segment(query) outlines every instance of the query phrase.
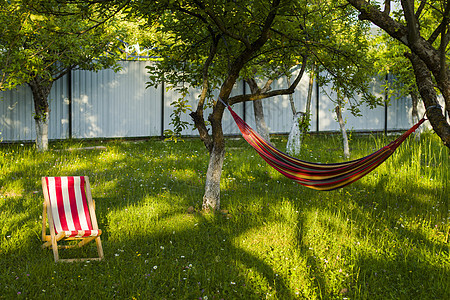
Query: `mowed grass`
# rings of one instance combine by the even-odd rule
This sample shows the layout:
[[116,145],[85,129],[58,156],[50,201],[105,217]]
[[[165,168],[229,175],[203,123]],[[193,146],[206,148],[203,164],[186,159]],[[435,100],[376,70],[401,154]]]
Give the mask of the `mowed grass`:
[[[31,145],[0,145],[0,299],[275,299],[450,299],[449,217],[449,152],[435,135],[423,134],[420,144],[409,138],[390,159],[363,179],[345,188],[328,192],[310,190],[288,180],[265,164],[252,148],[240,138],[229,138],[222,177],[221,213],[201,213],[208,154],[198,139],[175,143],[154,140],[146,141],[70,142],[53,143],[47,153],[36,153]],[[40,176],[62,176],[67,175],[88,175],[90,179],[106,258],[100,262],[54,263],[51,250],[41,250],[42,201]],[[339,136],[307,136],[301,158],[311,161],[336,162],[343,160]],[[364,157],[395,137],[353,136],[351,143],[352,158]],[[95,243],[77,250],[59,250],[63,258],[96,254]],[[70,151],[66,149],[104,145],[107,150],[82,150]],[[284,149],[287,137],[277,137],[272,140],[277,147]],[[188,213],[190,205],[196,210]]]

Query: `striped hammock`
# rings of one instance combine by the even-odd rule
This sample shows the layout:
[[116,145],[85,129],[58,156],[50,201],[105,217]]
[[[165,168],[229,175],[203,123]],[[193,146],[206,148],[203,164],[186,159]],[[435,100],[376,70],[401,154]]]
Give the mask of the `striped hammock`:
[[275,148],[266,141],[232,110],[230,106],[225,104],[233,117],[241,132],[244,138],[258,153],[268,164],[285,176],[308,188],[324,191],[334,190],[345,186],[358,180],[373,170],[391,156],[392,154],[408,136],[416,130],[426,119],[423,118],[402,135],[387,145],[375,152],[363,158],[345,162],[327,164],[307,162],[290,156]]

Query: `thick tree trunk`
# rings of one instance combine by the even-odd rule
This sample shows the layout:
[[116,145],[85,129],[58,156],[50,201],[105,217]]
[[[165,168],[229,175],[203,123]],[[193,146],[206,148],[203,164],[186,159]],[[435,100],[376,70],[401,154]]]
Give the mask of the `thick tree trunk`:
[[437,96],[431,74],[425,63],[415,54],[406,55],[412,63],[418,89],[425,106],[427,118],[428,118],[435,132],[450,150],[450,126],[445,117],[437,99]]
[[336,114],[337,118],[340,128],[342,134],[343,142],[344,153],[344,157],[348,159],[350,156],[350,152],[348,138],[345,126],[345,123],[342,116],[341,106],[339,105],[337,105],[335,109]]
[[[206,176],[205,191],[203,198],[202,209],[207,211],[210,210],[215,211],[220,209],[220,183],[225,153],[225,141],[222,129],[222,119],[224,110],[224,106],[219,103],[214,106],[213,112],[208,118],[211,123],[212,129],[212,147],[210,153],[210,157]],[[231,92],[230,88],[229,92]]]
[[32,91],[34,103],[35,112],[34,116],[36,128],[36,149],[39,151],[44,151],[48,150],[48,129],[49,115],[50,111],[49,109],[48,98],[52,85],[53,81],[47,81],[42,78],[38,76],[31,80],[28,84]]
[[39,151],[44,151],[48,150],[48,118],[35,118],[36,136],[36,149]]
[[[289,98],[291,109],[293,116],[291,128],[290,132],[288,136],[288,139],[286,147],[286,151],[289,155],[294,156],[298,156],[301,151],[301,145],[303,140],[302,135],[303,137],[303,123],[305,119],[305,114],[302,112],[297,112],[293,98],[293,94],[289,94]],[[287,76],[287,82],[290,87],[291,84],[290,76]]]
[[225,150],[224,146],[219,144],[217,145],[215,144],[210,154],[210,158],[206,176],[205,191],[203,199],[202,209],[207,211],[209,210],[214,211],[220,209],[220,184],[222,169],[225,155]]

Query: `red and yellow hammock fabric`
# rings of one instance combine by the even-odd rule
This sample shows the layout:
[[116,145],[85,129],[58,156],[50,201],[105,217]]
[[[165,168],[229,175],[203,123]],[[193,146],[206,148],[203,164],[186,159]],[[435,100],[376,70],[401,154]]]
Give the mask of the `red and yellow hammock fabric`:
[[232,110],[230,106],[226,105],[239,128],[244,138],[258,153],[265,161],[275,169],[288,178],[293,180],[298,183],[309,188],[324,191],[334,190],[345,186],[358,180],[373,170],[391,156],[392,154],[408,136],[416,130],[426,119],[423,118],[402,135],[387,145],[375,152],[363,158],[345,162],[326,164],[309,162],[297,159],[286,154],[275,148],[266,141]]

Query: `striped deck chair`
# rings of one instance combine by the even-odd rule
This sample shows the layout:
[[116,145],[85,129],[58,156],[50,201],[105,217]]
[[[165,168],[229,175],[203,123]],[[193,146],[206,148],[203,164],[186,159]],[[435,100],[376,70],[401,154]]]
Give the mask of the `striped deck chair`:
[[[95,204],[92,198],[88,176],[78,176],[76,177],[42,177],[42,183],[44,198],[43,213],[42,238],[45,243],[42,246],[43,248],[52,247],[55,262],[61,261],[68,262],[80,260],[101,260],[104,256],[100,238],[101,232],[98,228],[95,212]],[[68,259],[59,259],[58,248],[64,248],[81,247],[93,240],[96,241],[98,257],[94,258]],[[76,245],[60,245],[64,241],[69,241],[72,240],[80,240]],[[47,234],[47,216],[49,227],[50,235]]]

